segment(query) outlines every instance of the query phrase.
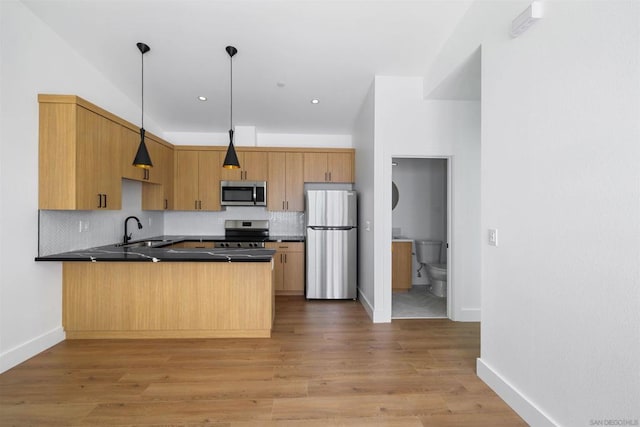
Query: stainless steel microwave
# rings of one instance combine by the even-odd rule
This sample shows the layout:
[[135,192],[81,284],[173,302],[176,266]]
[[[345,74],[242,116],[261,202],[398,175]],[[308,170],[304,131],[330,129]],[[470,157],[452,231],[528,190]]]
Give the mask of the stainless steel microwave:
[[267,194],[266,181],[220,181],[221,189],[220,194],[222,206],[266,206]]

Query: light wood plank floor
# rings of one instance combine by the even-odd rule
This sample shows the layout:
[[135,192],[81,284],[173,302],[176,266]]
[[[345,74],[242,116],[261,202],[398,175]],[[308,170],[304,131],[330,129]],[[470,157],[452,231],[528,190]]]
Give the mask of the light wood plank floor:
[[317,426],[518,426],[526,424],[475,375],[475,360],[479,355],[479,323],[457,323],[442,319],[396,320],[389,324],[372,324],[359,302],[349,301],[305,301],[300,297],[278,297],[274,332],[271,339],[159,340],[117,340],[65,341],[0,375],[0,425],[101,425]]

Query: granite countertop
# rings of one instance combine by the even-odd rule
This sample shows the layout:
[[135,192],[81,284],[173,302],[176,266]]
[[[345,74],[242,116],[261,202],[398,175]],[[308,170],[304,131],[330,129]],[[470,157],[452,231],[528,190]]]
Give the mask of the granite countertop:
[[[224,236],[157,236],[130,242],[129,245],[149,241],[153,243],[149,246],[128,247],[114,244],[37,257],[35,261],[55,261],[112,262],[122,261],[131,262],[257,262],[270,262],[275,251],[271,249],[265,249],[253,248],[249,249],[229,248],[173,248],[167,247],[173,244],[188,241],[225,241]],[[278,241],[272,238],[268,241]]]

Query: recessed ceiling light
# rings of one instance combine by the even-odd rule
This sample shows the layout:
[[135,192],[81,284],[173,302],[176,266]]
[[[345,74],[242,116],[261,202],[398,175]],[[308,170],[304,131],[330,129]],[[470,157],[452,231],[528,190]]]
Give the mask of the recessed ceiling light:
[[313,104],[317,104],[319,103],[319,99],[312,99],[310,102]]
[[276,84],[277,86],[283,88],[281,87],[285,87],[286,83],[285,85],[285,82],[281,81],[278,81]]
[[207,97],[203,96],[198,96],[198,100],[202,101],[206,101],[207,99]]

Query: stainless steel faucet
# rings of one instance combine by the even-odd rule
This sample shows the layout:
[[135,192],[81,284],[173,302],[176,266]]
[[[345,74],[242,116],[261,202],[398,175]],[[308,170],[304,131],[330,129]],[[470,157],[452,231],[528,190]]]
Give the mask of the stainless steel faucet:
[[130,216],[125,219],[124,224],[124,235],[123,244],[127,244],[130,239],[131,241],[131,234],[128,233],[128,230],[127,225],[129,220],[131,219],[135,219],[137,223],[138,229],[142,229],[143,227],[139,219],[135,216]]

